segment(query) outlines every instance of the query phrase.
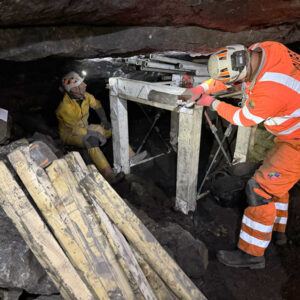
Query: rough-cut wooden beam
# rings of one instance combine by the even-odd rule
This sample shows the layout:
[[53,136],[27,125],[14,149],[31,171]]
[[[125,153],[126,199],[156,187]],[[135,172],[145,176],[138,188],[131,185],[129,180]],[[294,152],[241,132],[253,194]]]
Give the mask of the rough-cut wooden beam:
[[[128,279],[134,293],[136,300],[144,300],[144,298],[139,290],[138,283],[143,282],[140,278],[137,280],[133,277],[128,268],[132,267],[132,262],[130,262],[130,266],[127,261],[124,261],[124,256],[120,252],[119,248],[116,246],[116,242],[113,236],[108,232],[107,227],[110,221],[109,220],[105,213],[101,214],[102,209],[99,207],[96,208],[97,203],[93,201],[90,205],[94,212],[96,217],[98,218],[98,222],[103,232],[107,238],[118,260]],[[74,175],[78,183],[88,174],[98,173],[98,171],[94,165],[86,166],[82,158],[78,152],[69,152],[65,157],[69,167]],[[86,199],[90,199],[85,189],[81,187],[81,190]]]
[[177,165],[177,173],[176,196],[176,207],[183,212],[187,214],[190,211],[195,211],[197,188],[198,168],[200,148],[202,117],[203,107],[198,106],[193,110],[193,115],[187,115],[180,112],[179,121],[178,152]]
[[75,239],[80,240],[85,249],[90,262],[92,261],[93,271],[97,273],[109,297],[112,298],[134,300],[134,296],[129,283],[114,254],[105,236],[99,226],[98,221],[82,193],[74,176],[68,167],[67,162],[63,159],[58,159],[53,162],[46,170],[49,177],[58,195],[62,201],[63,206],[71,220],[75,224],[74,228],[70,228],[71,232]]
[[110,114],[112,126],[113,155],[114,159],[114,167],[118,172],[122,171],[126,174],[130,174],[129,153],[129,143],[128,120],[127,105],[127,101],[120,99],[117,95],[110,93]]
[[239,126],[237,131],[237,135],[235,148],[233,160],[233,164],[244,162],[246,162],[249,150],[250,150],[251,142],[253,138],[255,133],[256,127],[245,127]]
[[109,79],[110,96],[116,96],[133,101],[168,110],[175,110],[182,111],[186,113],[190,113],[190,111],[183,108],[179,109],[176,103],[175,105],[173,100],[167,101],[162,102],[154,101],[149,100],[149,94],[152,90],[156,91],[175,95],[179,95],[183,93],[185,89],[183,88],[171,86],[154,84],[147,82],[134,80],[123,78],[113,77]]
[[150,285],[158,300],[178,300],[178,299],[174,294],[167,286],[157,273],[153,270],[143,257],[138,251],[133,244],[131,244],[131,248],[137,260],[147,279]]
[[133,243],[151,266],[164,280],[168,286],[178,298],[195,300],[206,299],[205,297],[188,277],[161,246],[150,232],[106,181],[102,179],[101,181],[96,183],[91,175],[87,175],[81,182],[81,185],[85,188],[91,198],[99,204],[105,212],[127,238],[129,240]]
[[[141,292],[145,299],[151,300],[157,300],[144,274],[141,270],[137,261],[133,254],[131,249],[126,240],[122,234],[119,230],[111,221],[97,202],[92,199],[94,207],[95,207],[98,214],[102,230],[106,233],[107,237],[111,237],[111,242],[116,246],[117,255],[121,257],[124,264],[124,268],[128,269],[128,277],[136,283],[138,288]],[[103,180],[103,178],[95,166],[91,165],[89,168],[91,174],[95,179],[99,181]]]
[[[125,170],[129,173],[128,167],[129,155],[123,151],[128,142],[128,130],[127,109],[119,109],[125,107],[125,99],[135,101],[140,103],[142,99],[144,104],[170,110],[173,114],[175,112],[179,113],[179,127],[178,148],[177,171],[176,204],[176,208],[186,214],[190,211],[194,211],[196,202],[197,186],[198,166],[200,147],[200,139],[202,119],[202,107],[196,107],[192,109],[178,106],[171,95],[181,95],[186,89],[178,87],[155,84],[147,82],[133,80],[114,77],[116,78],[110,78],[109,82],[111,105],[111,110],[113,133],[113,139],[114,157],[117,161],[116,164],[119,170]],[[159,95],[162,92],[163,101],[159,102]],[[120,95],[124,100],[121,100]],[[124,168],[122,164],[125,164]]]
[[[40,217],[22,190],[18,185],[3,162],[0,162],[0,202],[5,212],[10,218],[32,251],[46,271],[60,292],[64,299],[75,300],[73,299],[91,300],[95,299],[89,290],[81,279],[53,236]],[[18,161],[14,163],[17,165]]]
[[98,297],[102,299],[109,299],[100,279],[101,277],[98,273],[93,270],[95,263],[93,260],[88,260],[88,254],[81,237],[77,238],[74,235],[75,229],[74,224],[64,209],[62,201],[58,196],[45,171],[32,161],[27,147],[22,147],[9,154],[9,158],[22,181],[51,228],[56,237],[75,268],[78,270],[81,277]]

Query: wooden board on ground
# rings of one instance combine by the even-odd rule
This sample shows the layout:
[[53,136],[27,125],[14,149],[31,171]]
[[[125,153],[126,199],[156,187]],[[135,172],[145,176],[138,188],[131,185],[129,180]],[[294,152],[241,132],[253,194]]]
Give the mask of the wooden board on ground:
[[75,268],[80,271],[79,273],[81,277],[87,284],[99,299],[109,299],[107,294],[97,273],[93,272],[93,266],[96,262],[87,260],[86,250],[81,240],[75,239],[70,228],[74,227],[74,224],[67,214],[60,199],[57,194],[45,171],[32,161],[27,147],[23,147],[13,152],[9,155],[9,158],[22,181],[44,217]]
[[161,246],[154,237],[144,225],[136,216],[126,204],[99,173],[95,182],[92,175],[88,175],[81,181],[81,185],[85,188],[91,198],[99,204],[105,212],[131,243],[133,243],[149,264],[159,275],[179,299],[193,299],[201,300],[206,298],[201,292]]
[[81,300],[90,300],[95,299],[78,274],[49,230],[45,225],[36,211],[3,162],[0,162],[0,199],[3,209],[10,218],[34,254],[46,271],[60,292],[64,299],[72,300],[76,299]]
[[101,281],[110,298],[134,300],[134,295],[127,278],[117,260],[113,252],[107,239],[101,230],[95,215],[83,195],[74,176],[68,166],[67,162],[63,159],[58,159],[53,162],[46,170],[51,181],[58,195],[62,201],[62,204],[73,224],[77,224],[70,229],[70,230],[75,239],[81,242],[84,246],[86,255],[88,255],[89,259],[92,263],[93,271],[97,274]]

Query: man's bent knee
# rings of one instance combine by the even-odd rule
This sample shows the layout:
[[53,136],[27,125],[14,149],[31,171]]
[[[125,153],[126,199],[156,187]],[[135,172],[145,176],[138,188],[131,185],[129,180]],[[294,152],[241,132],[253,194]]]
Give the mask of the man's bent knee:
[[247,202],[249,206],[258,206],[267,204],[271,202],[272,202],[272,196],[265,191],[252,177],[251,179],[249,179],[246,186],[246,190]]

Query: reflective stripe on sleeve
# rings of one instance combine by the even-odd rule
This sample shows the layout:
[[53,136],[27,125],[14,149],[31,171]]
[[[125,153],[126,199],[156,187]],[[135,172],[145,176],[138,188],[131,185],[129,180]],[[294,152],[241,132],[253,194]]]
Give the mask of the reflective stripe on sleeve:
[[287,218],[285,217],[277,217],[276,216],[275,221],[274,223],[283,224],[287,224]]
[[233,119],[234,123],[239,126],[244,126],[241,122],[239,116],[239,114],[241,110],[242,109],[238,109],[234,114]]
[[300,81],[299,81],[292,77],[285,74],[273,72],[266,72],[259,81],[263,82],[268,81],[270,81],[278,83],[283,85],[291,89],[299,94],[300,94]]
[[278,210],[283,210],[287,211],[288,209],[288,204],[287,203],[283,203],[275,202],[275,208]]
[[243,223],[249,227],[253,229],[261,232],[266,233],[272,232],[273,228],[273,225],[264,225],[255,221],[252,220],[244,215],[242,222]]
[[210,79],[206,81],[201,84],[201,85],[204,89],[205,92],[209,90],[209,85],[211,84],[212,80],[213,79]]
[[254,115],[250,113],[250,112],[246,105],[245,105],[242,110],[242,112],[246,118],[253,121],[257,124],[262,123],[260,122],[264,121],[264,119],[260,117]]
[[241,230],[240,234],[240,238],[246,242],[253,245],[263,248],[267,248],[270,242],[270,240],[266,241],[255,238],[256,237],[251,236],[242,230]]

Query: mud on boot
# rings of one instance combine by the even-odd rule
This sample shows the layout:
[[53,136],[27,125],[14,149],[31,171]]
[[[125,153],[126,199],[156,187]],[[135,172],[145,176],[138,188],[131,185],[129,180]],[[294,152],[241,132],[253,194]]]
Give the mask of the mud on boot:
[[217,255],[217,259],[222,263],[227,266],[238,268],[244,268],[246,267],[252,269],[261,269],[265,268],[265,257],[263,256],[253,256],[242,251],[238,249],[236,250],[230,251],[222,250],[218,251]]

